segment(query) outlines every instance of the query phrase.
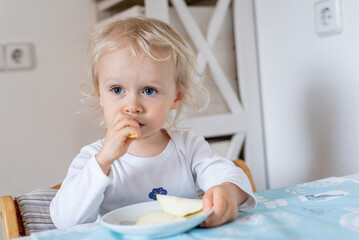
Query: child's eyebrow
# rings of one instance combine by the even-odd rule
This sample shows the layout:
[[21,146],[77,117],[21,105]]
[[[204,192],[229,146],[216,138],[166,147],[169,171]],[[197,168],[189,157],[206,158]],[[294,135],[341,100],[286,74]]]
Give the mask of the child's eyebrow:
[[119,84],[117,83],[121,82],[121,78],[115,77],[109,77],[107,78],[106,78],[102,81],[106,84]]
[[162,82],[154,79],[152,80],[147,81],[151,84],[153,84],[163,86],[166,84]]
[[157,81],[150,81],[150,83],[160,85],[162,86],[165,85],[163,82]]
[[[104,84],[108,85],[117,84],[121,84],[123,80],[121,78],[115,77],[107,77],[109,78],[105,78],[103,82],[104,82]],[[148,79],[147,81],[146,79],[145,85],[157,85],[163,87],[161,86],[165,86],[165,83],[161,81],[154,79]]]

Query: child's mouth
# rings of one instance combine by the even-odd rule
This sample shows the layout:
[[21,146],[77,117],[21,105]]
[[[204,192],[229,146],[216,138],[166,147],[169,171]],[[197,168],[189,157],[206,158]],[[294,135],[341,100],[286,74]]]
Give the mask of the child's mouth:
[[143,126],[145,125],[141,123],[139,123],[139,124],[141,129]]

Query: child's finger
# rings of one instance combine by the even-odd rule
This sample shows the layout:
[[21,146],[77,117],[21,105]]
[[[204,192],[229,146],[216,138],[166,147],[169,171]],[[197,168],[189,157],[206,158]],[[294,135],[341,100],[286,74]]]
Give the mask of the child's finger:
[[121,112],[119,112],[115,117],[111,123],[111,125],[115,126],[116,125],[119,123],[127,120],[128,121],[132,121],[138,124],[139,124],[132,116],[125,114]]
[[127,127],[131,127],[140,129],[140,124],[132,117],[125,114],[120,113],[115,116],[115,117],[108,129],[111,131],[117,131]]
[[118,122],[111,126],[111,129],[115,131],[119,131],[126,128],[135,128],[139,130],[140,132],[140,126],[138,122],[134,120],[130,119],[125,119],[119,122]]
[[234,219],[233,218],[231,213],[232,211],[231,207],[228,202],[222,188],[217,186],[218,187],[214,187],[212,192],[211,192],[214,209],[213,213],[199,226],[204,227],[215,227],[223,224],[230,220]]
[[125,117],[125,115],[123,113],[119,112],[114,118],[111,123],[111,125],[113,125],[120,121],[122,121]]
[[[202,199],[203,207],[203,212],[206,213],[210,211],[213,206],[213,195],[214,189],[213,187],[209,189],[205,192],[205,193]],[[200,224],[200,227],[207,227],[208,225],[208,223],[213,215],[213,212],[205,221]]]
[[204,195],[202,199],[203,207],[203,212],[205,213],[209,212],[213,205],[213,194],[214,188],[211,188],[207,190]]
[[127,127],[117,132],[123,137],[123,139],[126,141],[134,140],[141,137],[141,133],[140,129],[139,129],[135,127]]
[[224,223],[225,221],[226,216],[226,212],[221,209],[223,208],[218,208],[218,204],[216,203],[214,203],[214,210],[212,214],[205,220],[202,226],[205,227],[213,227],[218,226]]

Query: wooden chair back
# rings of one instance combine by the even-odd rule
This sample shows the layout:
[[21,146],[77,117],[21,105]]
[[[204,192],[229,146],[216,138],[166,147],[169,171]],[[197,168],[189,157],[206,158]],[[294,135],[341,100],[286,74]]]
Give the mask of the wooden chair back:
[[[4,240],[7,240],[24,236],[26,236],[22,219],[17,203],[12,196],[8,195],[9,196],[4,196],[0,197],[0,209],[1,223],[3,234]],[[253,192],[256,192],[256,190],[252,176],[250,171],[246,163],[242,160],[234,160],[233,162],[236,166],[241,168],[247,176],[251,184]],[[58,189],[61,187],[61,183],[57,185],[52,187],[52,189]]]
[[242,160],[238,159],[239,160],[234,160],[233,162],[236,166],[241,168],[247,176],[250,182],[253,192],[256,192],[256,188],[254,183],[253,178],[251,174],[250,170],[246,163]]
[[[21,215],[20,214],[19,208],[17,203],[12,196],[8,195],[0,197],[0,211],[1,223],[3,235],[4,240],[7,240],[24,236],[26,236],[24,227]],[[59,184],[54,186],[50,189],[58,189],[62,186]]]

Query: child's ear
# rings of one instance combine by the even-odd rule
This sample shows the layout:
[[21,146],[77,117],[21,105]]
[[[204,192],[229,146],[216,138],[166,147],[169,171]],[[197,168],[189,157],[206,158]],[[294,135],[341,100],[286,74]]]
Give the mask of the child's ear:
[[171,108],[172,109],[177,109],[179,106],[182,100],[182,96],[181,92],[178,92]]
[[99,104],[102,108],[102,103],[100,95],[100,90],[98,86],[97,91],[97,95],[99,100]]

